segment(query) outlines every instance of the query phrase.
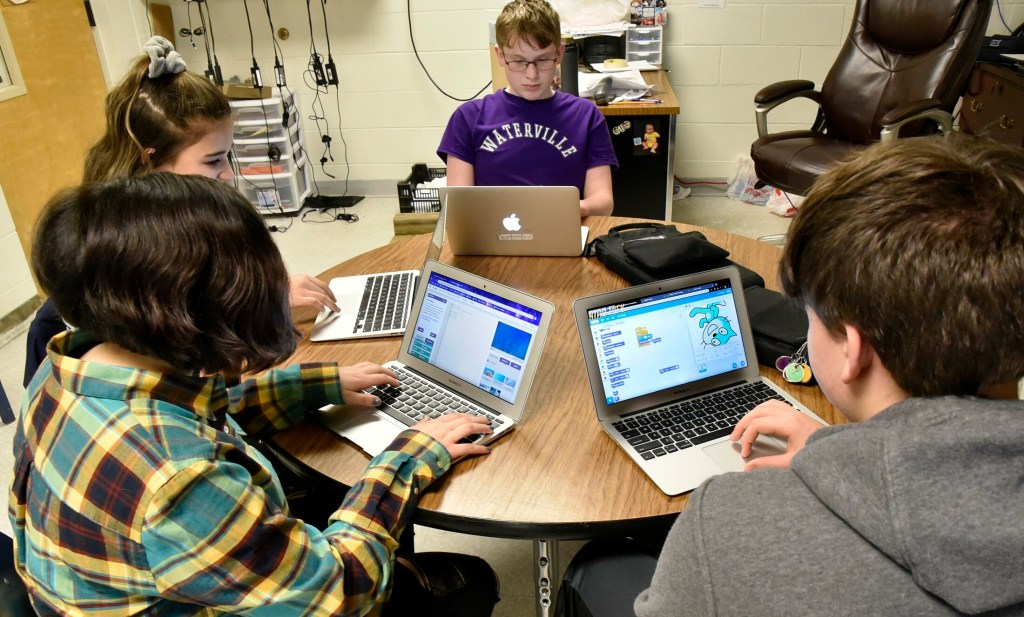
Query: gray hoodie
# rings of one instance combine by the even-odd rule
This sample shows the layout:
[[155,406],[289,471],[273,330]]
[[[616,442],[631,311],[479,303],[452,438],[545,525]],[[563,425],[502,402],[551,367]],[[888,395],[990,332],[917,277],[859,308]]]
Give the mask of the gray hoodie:
[[716,476],[696,491],[669,534],[650,588],[635,600],[637,616],[686,615],[948,615],[965,614],[1024,615],[1024,401],[995,401],[948,397],[904,400],[864,423],[830,427],[818,431],[792,462],[792,470],[765,470]]

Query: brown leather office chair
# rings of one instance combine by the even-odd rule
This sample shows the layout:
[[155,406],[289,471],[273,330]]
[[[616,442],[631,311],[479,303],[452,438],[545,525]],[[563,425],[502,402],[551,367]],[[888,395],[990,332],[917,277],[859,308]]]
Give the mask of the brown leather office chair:
[[[966,84],[982,43],[993,0],[858,0],[850,31],[819,92],[809,80],[791,80],[775,83],[760,90],[755,97],[755,112],[759,137],[750,148],[758,179],[787,192],[804,195],[818,176],[840,160],[875,141],[952,130],[952,112]],[[769,134],[766,114],[775,107],[797,97],[807,98],[819,104],[818,114],[810,129]]]

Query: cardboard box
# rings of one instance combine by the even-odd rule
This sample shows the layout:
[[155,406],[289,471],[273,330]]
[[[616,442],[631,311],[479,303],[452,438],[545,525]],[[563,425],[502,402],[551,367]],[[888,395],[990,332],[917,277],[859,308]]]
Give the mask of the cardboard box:
[[273,96],[273,90],[270,86],[265,86],[259,89],[254,88],[251,84],[231,83],[225,83],[221,88],[226,97],[230,99],[265,99]]

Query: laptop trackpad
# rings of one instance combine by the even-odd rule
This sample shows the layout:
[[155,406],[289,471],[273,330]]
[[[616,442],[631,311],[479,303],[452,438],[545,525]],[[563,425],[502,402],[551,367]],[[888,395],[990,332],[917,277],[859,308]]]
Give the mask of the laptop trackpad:
[[743,471],[745,463],[756,458],[785,453],[785,447],[772,438],[762,435],[753,443],[751,456],[744,460],[740,455],[741,447],[739,443],[735,443],[729,440],[723,441],[703,448],[704,452],[725,471]]
[[370,408],[366,409],[350,408],[321,417],[330,428],[358,446],[371,457],[379,454],[407,427],[381,411]]

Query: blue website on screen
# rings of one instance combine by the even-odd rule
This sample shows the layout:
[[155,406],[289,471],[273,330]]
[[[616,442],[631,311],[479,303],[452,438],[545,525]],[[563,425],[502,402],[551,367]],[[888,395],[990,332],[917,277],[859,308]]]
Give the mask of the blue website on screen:
[[727,279],[588,310],[588,321],[600,369],[606,402],[612,404],[720,374],[746,366],[745,354],[737,319],[731,282]]
[[524,369],[532,349],[542,316],[541,312],[489,292],[434,272],[430,276],[408,353],[467,382],[476,384],[481,390],[514,404]]

